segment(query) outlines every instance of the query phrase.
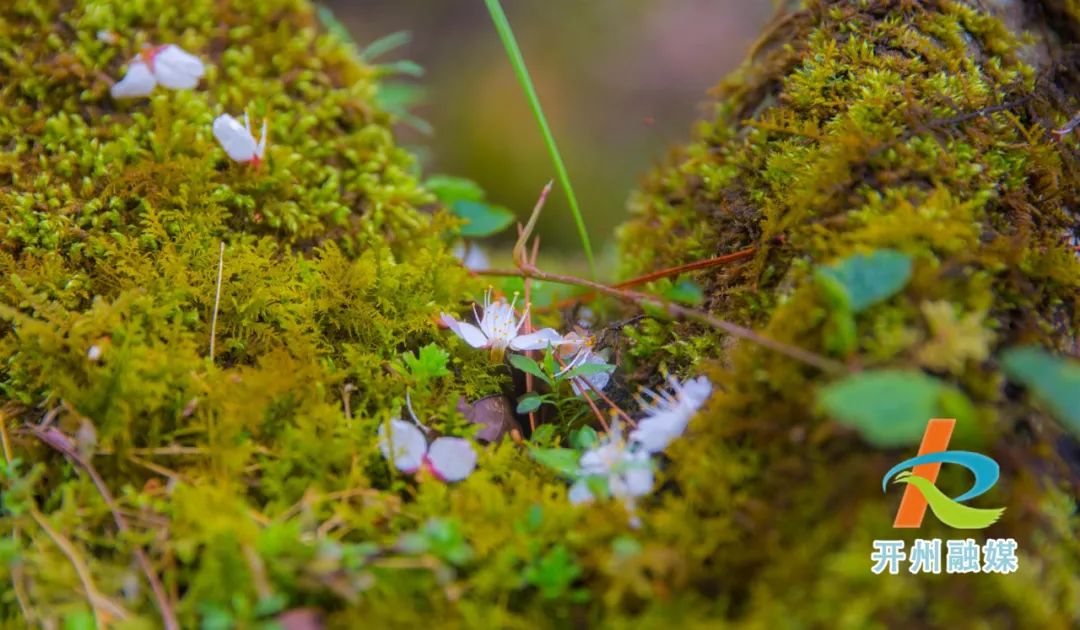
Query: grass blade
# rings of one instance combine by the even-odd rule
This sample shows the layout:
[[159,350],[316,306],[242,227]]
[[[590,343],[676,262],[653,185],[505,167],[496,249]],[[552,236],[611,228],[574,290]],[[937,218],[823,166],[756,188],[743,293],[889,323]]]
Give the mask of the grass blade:
[[579,233],[589,266],[591,275],[595,278],[596,272],[594,258],[589,238],[580,209],[567,172],[553,135],[548,124],[515,37],[508,20],[498,0],[485,0],[488,9],[495,27],[506,50],[507,55],[539,126],[546,146],[553,162],[558,180],[564,189]]

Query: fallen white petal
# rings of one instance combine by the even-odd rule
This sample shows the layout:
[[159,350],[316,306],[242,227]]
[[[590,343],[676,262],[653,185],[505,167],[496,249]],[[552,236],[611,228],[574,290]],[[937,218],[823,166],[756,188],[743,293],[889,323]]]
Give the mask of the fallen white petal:
[[257,145],[254,138],[248,130],[229,114],[222,114],[213,122],[213,132],[215,137],[232,160],[239,162],[251,161],[256,155]]
[[453,482],[462,480],[469,476],[475,469],[477,461],[477,454],[468,440],[452,437],[442,437],[433,441],[428,450],[427,457],[433,471],[442,481]]
[[147,66],[140,58],[136,58],[129,65],[126,73],[122,80],[114,84],[109,91],[114,99],[136,98],[149,95],[154,89],[156,85],[156,79]]
[[386,433],[386,424],[381,424],[378,431],[378,442],[380,450],[385,458],[392,460],[398,469],[407,473],[412,473],[419,469],[427,451],[427,441],[421,430],[411,423],[395,418],[390,421],[390,437]]
[[153,72],[159,83],[164,86],[173,89],[189,89],[195,87],[205,72],[203,64],[199,59],[174,45],[166,45],[153,56]]

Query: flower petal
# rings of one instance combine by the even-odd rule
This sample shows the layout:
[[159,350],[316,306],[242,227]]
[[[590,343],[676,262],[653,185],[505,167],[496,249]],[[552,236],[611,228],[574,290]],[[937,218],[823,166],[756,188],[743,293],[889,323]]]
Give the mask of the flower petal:
[[174,45],[167,45],[153,56],[153,72],[158,82],[164,86],[173,89],[189,89],[195,87],[205,71],[203,64],[199,59]]
[[228,114],[222,114],[213,122],[213,132],[215,137],[232,160],[239,162],[249,162],[256,156],[256,143],[251,133],[233,117]]
[[114,99],[135,98],[149,95],[156,85],[156,80],[146,64],[138,58],[129,65],[126,73],[122,80],[116,83],[111,87],[110,92]]
[[399,470],[408,473],[415,472],[421,465],[427,451],[427,442],[423,433],[414,424],[395,418],[389,421],[391,434],[388,439],[386,432],[386,424],[381,424],[378,431],[379,448],[385,458],[391,459]]
[[639,421],[636,429],[631,432],[629,436],[630,441],[640,444],[646,452],[651,453],[662,451],[676,438],[684,432],[689,420],[689,415],[685,410],[676,409],[668,411],[662,411],[649,416]]
[[518,336],[512,339],[509,344],[512,349],[520,351],[527,350],[538,350],[545,349],[549,346],[558,345],[562,340],[562,336],[553,329],[547,328],[525,335]]
[[458,321],[448,314],[442,312],[441,317],[442,322],[452,331],[456,334],[472,347],[477,348],[487,347],[489,344],[489,340],[480,329],[473,325],[466,322]]
[[441,479],[448,482],[453,482],[462,480],[469,476],[475,469],[477,461],[477,454],[468,440],[452,437],[443,437],[435,440],[429,448],[427,457],[433,471]]
[[589,488],[586,480],[582,479],[575,482],[571,487],[568,493],[568,500],[573,504],[578,504],[587,503],[593,501],[594,497]]

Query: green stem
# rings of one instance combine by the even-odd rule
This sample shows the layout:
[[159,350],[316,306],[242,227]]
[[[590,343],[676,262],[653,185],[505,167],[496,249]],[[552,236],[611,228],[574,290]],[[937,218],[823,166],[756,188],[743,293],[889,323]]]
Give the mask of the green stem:
[[524,92],[541,131],[548,151],[552,159],[558,180],[566,192],[571,210],[583,245],[592,277],[596,278],[596,268],[589,238],[582,215],[565,166],[553,135],[547,122],[526,65],[508,20],[498,0],[485,0],[488,9],[496,29],[504,45],[507,55]]

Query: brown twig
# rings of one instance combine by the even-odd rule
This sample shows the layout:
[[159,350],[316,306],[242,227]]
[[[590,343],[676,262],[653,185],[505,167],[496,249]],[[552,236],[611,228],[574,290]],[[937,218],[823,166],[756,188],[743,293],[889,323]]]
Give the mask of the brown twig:
[[[523,283],[525,306],[525,333],[529,334],[533,332],[531,317],[531,278],[524,278]],[[529,265],[535,265],[538,258],[539,247],[540,243],[540,238],[539,236],[534,240],[530,258],[528,259]],[[536,428],[536,410],[528,412],[530,432],[535,432]],[[526,393],[533,392],[533,375],[527,372],[525,373]],[[528,351],[524,354],[531,359],[535,359],[532,351]],[[525,232],[519,227],[519,236]],[[541,195],[546,196],[546,192]]]
[[[131,530],[126,520],[121,513],[110,490],[92,464],[79,453],[68,436],[55,427],[44,429],[29,424],[30,431],[42,442],[64,455],[88,474],[111,513],[118,530],[123,534],[128,534]],[[179,630],[179,625],[164,589],[147,555],[140,545],[132,543],[132,552],[146,577],[156,600],[164,627],[168,630]]]
[[540,280],[587,288],[623,301],[635,304],[639,308],[648,305],[663,309],[672,317],[698,322],[723,331],[737,338],[746,340],[826,372],[839,373],[848,370],[843,364],[806,350],[764,336],[748,328],[718,318],[708,313],[669,302],[665,302],[654,296],[621,289],[573,276],[545,272],[524,262],[515,270],[504,270],[494,269],[477,271],[477,274],[506,277],[530,277]]
[[[636,427],[636,422],[620,407],[606,396],[585,377],[573,377],[572,380],[575,380],[584,385],[599,396],[603,400],[620,416],[632,427]],[[602,416],[597,409],[588,395],[583,396],[597,414],[606,431],[608,428]],[[554,355],[561,367],[565,369],[567,364],[556,354]]]

